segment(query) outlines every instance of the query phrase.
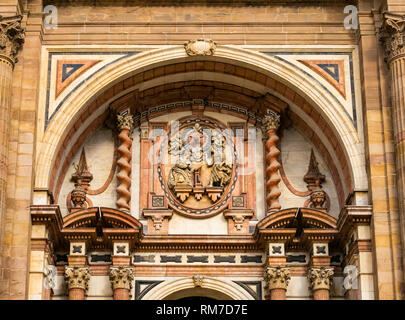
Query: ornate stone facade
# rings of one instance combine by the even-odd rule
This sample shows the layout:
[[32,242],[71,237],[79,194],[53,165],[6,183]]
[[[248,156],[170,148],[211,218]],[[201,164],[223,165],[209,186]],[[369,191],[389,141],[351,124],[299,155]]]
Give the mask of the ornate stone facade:
[[373,3],[363,0],[357,2],[358,27],[348,30],[345,16],[346,1],[311,2],[231,1],[220,6],[194,1],[147,5],[139,1],[80,1],[80,15],[74,1],[56,0],[58,28],[49,28],[50,16],[43,12],[47,1],[17,0],[0,5],[0,299],[179,299],[196,296],[218,299],[404,299],[404,293],[405,127],[404,118],[405,56],[404,52],[405,8],[400,1],[387,0]]

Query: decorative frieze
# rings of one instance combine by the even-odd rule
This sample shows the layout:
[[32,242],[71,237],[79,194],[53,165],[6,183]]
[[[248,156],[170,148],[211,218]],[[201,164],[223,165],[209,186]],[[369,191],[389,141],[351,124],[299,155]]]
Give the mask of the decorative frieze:
[[134,277],[133,268],[129,267],[120,266],[118,267],[111,267],[110,270],[110,274],[109,276],[112,287],[113,290],[120,289],[127,289],[130,293],[132,290]]
[[315,290],[324,289],[329,290],[333,274],[334,274],[334,269],[331,267],[313,267],[309,269],[308,274],[308,278],[310,285],[311,289],[315,291]]
[[69,290],[74,289],[82,289],[87,293],[89,288],[89,284],[90,276],[89,269],[86,267],[70,266],[66,266],[65,269],[65,281],[67,282],[68,288]]
[[290,273],[290,269],[291,268],[278,266],[279,267],[267,267],[266,272],[264,278],[268,286],[269,290],[278,289],[285,289],[286,291],[289,282],[291,278]]

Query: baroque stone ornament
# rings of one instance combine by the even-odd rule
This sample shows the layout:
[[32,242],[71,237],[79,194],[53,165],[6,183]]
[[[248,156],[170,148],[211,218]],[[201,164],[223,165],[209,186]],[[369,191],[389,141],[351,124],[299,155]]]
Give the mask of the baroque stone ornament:
[[380,40],[383,42],[385,54],[385,59],[388,63],[394,59],[405,54],[404,40],[405,36],[405,15],[400,15],[387,12],[383,14],[383,23],[380,29]]
[[190,40],[184,44],[184,47],[186,52],[188,56],[196,56],[200,55],[205,56],[213,55],[216,49],[216,44],[213,40],[200,38],[195,40]]
[[75,288],[84,289],[87,294],[87,292],[89,288],[89,284],[90,276],[89,269],[86,267],[70,266],[66,266],[65,271],[65,281],[67,282],[68,288],[69,290]]
[[237,155],[230,131],[226,127],[210,118],[199,118],[192,116],[180,120],[180,126],[171,128],[167,143],[162,143],[159,153],[158,173],[160,182],[170,207],[178,212],[191,216],[198,214],[211,215],[218,212],[227,205],[236,182],[237,176]]
[[312,290],[325,289],[329,290],[330,288],[331,280],[334,273],[334,269],[331,267],[313,267],[309,269],[308,274],[308,279]]
[[126,289],[130,291],[130,293],[131,293],[133,285],[134,276],[133,269],[128,267],[120,266],[118,267],[111,267],[110,270],[110,274],[109,276],[112,287],[113,290],[118,289]]
[[193,278],[194,287],[202,287],[204,280],[204,276],[200,275],[194,275]]
[[121,210],[130,211],[130,204],[131,194],[130,190],[131,186],[131,180],[130,176],[131,172],[131,167],[130,163],[132,156],[131,150],[132,144],[132,140],[130,137],[133,127],[133,119],[132,115],[117,115],[117,126],[119,130],[119,134],[118,138],[120,143],[118,148],[119,158],[117,164],[119,170],[117,176],[118,184],[117,191],[118,199],[116,202],[117,207]]
[[270,110],[269,109],[263,119],[263,126],[267,139],[265,143],[266,151],[266,176],[267,180],[266,185],[266,201],[267,205],[268,213],[273,213],[281,209],[279,202],[279,198],[281,194],[280,190],[278,186],[280,182],[281,178],[279,172],[281,166],[278,160],[279,155],[280,151],[277,147],[277,145],[279,138],[276,133],[279,127],[280,123],[280,115]]
[[25,41],[25,29],[21,27],[22,16],[4,17],[0,15],[0,55],[4,56],[11,60],[14,64],[18,62],[17,55],[21,50]]
[[265,274],[264,278],[268,286],[269,290],[276,289],[287,289],[288,284],[291,278],[290,273],[290,268],[286,267],[276,266],[278,267],[268,267]]

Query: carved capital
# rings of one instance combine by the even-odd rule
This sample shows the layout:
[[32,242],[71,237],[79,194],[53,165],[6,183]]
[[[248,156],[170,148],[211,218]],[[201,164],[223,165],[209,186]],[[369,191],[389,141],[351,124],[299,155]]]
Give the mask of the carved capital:
[[212,40],[199,38],[201,39],[191,40],[185,43],[184,46],[186,52],[188,56],[195,56],[199,55],[206,56],[213,55],[216,49],[216,43]]
[[120,131],[126,129],[132,131],[134,126],[134,123],[132,115],[119,115],[118,113],[117,118],[117,126]]
[[17,55],[21,50],[23,46],[25,39],[25,29],[21,27],[22,16],[6,17],[0,16],[0,55],[4,56],[10,60],[14,64],[18,62]]
[[383,14],[383,23],[380,29],[380,39],[382,42],[384,47],[385,59],[388,63],[395,59],[405,55],[404,38],[405,40],[405,15],[400,15],[387,12]]
[[280,124],[280,115],[277,113],[271,110],[267,110],[267,112],[263,119],[263,122],[262,122],[265,133],[270,130],[276,130],[279,128]]
[[334,273],[334,271],[332,267],[313,267],[309,269],[308,274],[308,279],[310,283],[310,288],[311,286],[312,290],[325,289],[329,290],[332,277]]
[[118,267],[111,267],[110,270],[110,276],[109,276],[112,287],[113,290],[118,289],[126,289],[130,291],[131,294],[133,283],[134,277],[133,270],[132,268],[121,266]]
[[87,292],[89,287],[89,283],[90,277],[89,269],[86,267],[70,266],[66,266],[65,271],[65,281],[67,282],[68,288],[69,290],[74,288],[78,288],[83,289]]
[[285,289],[286,291],[290,278],[291,280],[290,273],[290,269],[287,267],[283,267],[277,266],[279,267],[268,267],[265,274],[264,279],[266,282],[268,286],[269,290],[276,289]]

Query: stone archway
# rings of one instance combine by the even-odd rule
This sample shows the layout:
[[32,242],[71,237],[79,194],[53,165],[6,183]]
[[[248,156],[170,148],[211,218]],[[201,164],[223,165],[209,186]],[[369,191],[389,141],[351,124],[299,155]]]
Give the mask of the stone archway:
[[[93,120],[85,118],[80,114],[89,107],[89,103],[102,92],[127,76],[139,71],[190,60],[181,46],[174,46],[130,56],[116,64],[107,67],[103,73],[89,80],[86,86],[78,88],[64,103],[41,138],[36,167],[35,188],[46,188],[53,191],[58,173],[51,168],[61,168],[60,160],[73,153],[71,144],[83,137],[83,133]],[[209,57],[212,61],[231,62],[236,63],[254,72],[260,72],[264,75],[286,84],[310,103],[316,111],[323,117],[330,127],[329,132],[340,141],[342,152],[338,157],[335,153],[331,158],[340,159],[348,165],[342,165],[342,170],[347,170],[345,177],[346,182],[345,195],[351,188],[362,189],[367,188],[362,155],[362,144],[355,129],[345,113],[339,106],[331,94],[315,83],[302,72],[275,58],[262,53],[230,46],[218,46],[214,57]],[[297,107],[292,102],[289,107],[306,122],[311,120]],[[107,108],[111,101],[107,101],[102,106],[98,106],[96,112],[92,112],[94,116],[100,115],[102,110]],[[196,57],[202,61],[206,57]],[[67,136],[69,145],[65,146]],[[338,174],[343,180],[343,173]],[[81,122],[77,123],[79,117]]]
[[166,281],[156,286],[145,295],[142,300],[174,300],[194,296],[200,296],[214,299],[229,300],[254,300],[254,298],[244,289],[238,285],[230,281],[204,276],[195,276],[191,277],[183,278],[171,281]]

